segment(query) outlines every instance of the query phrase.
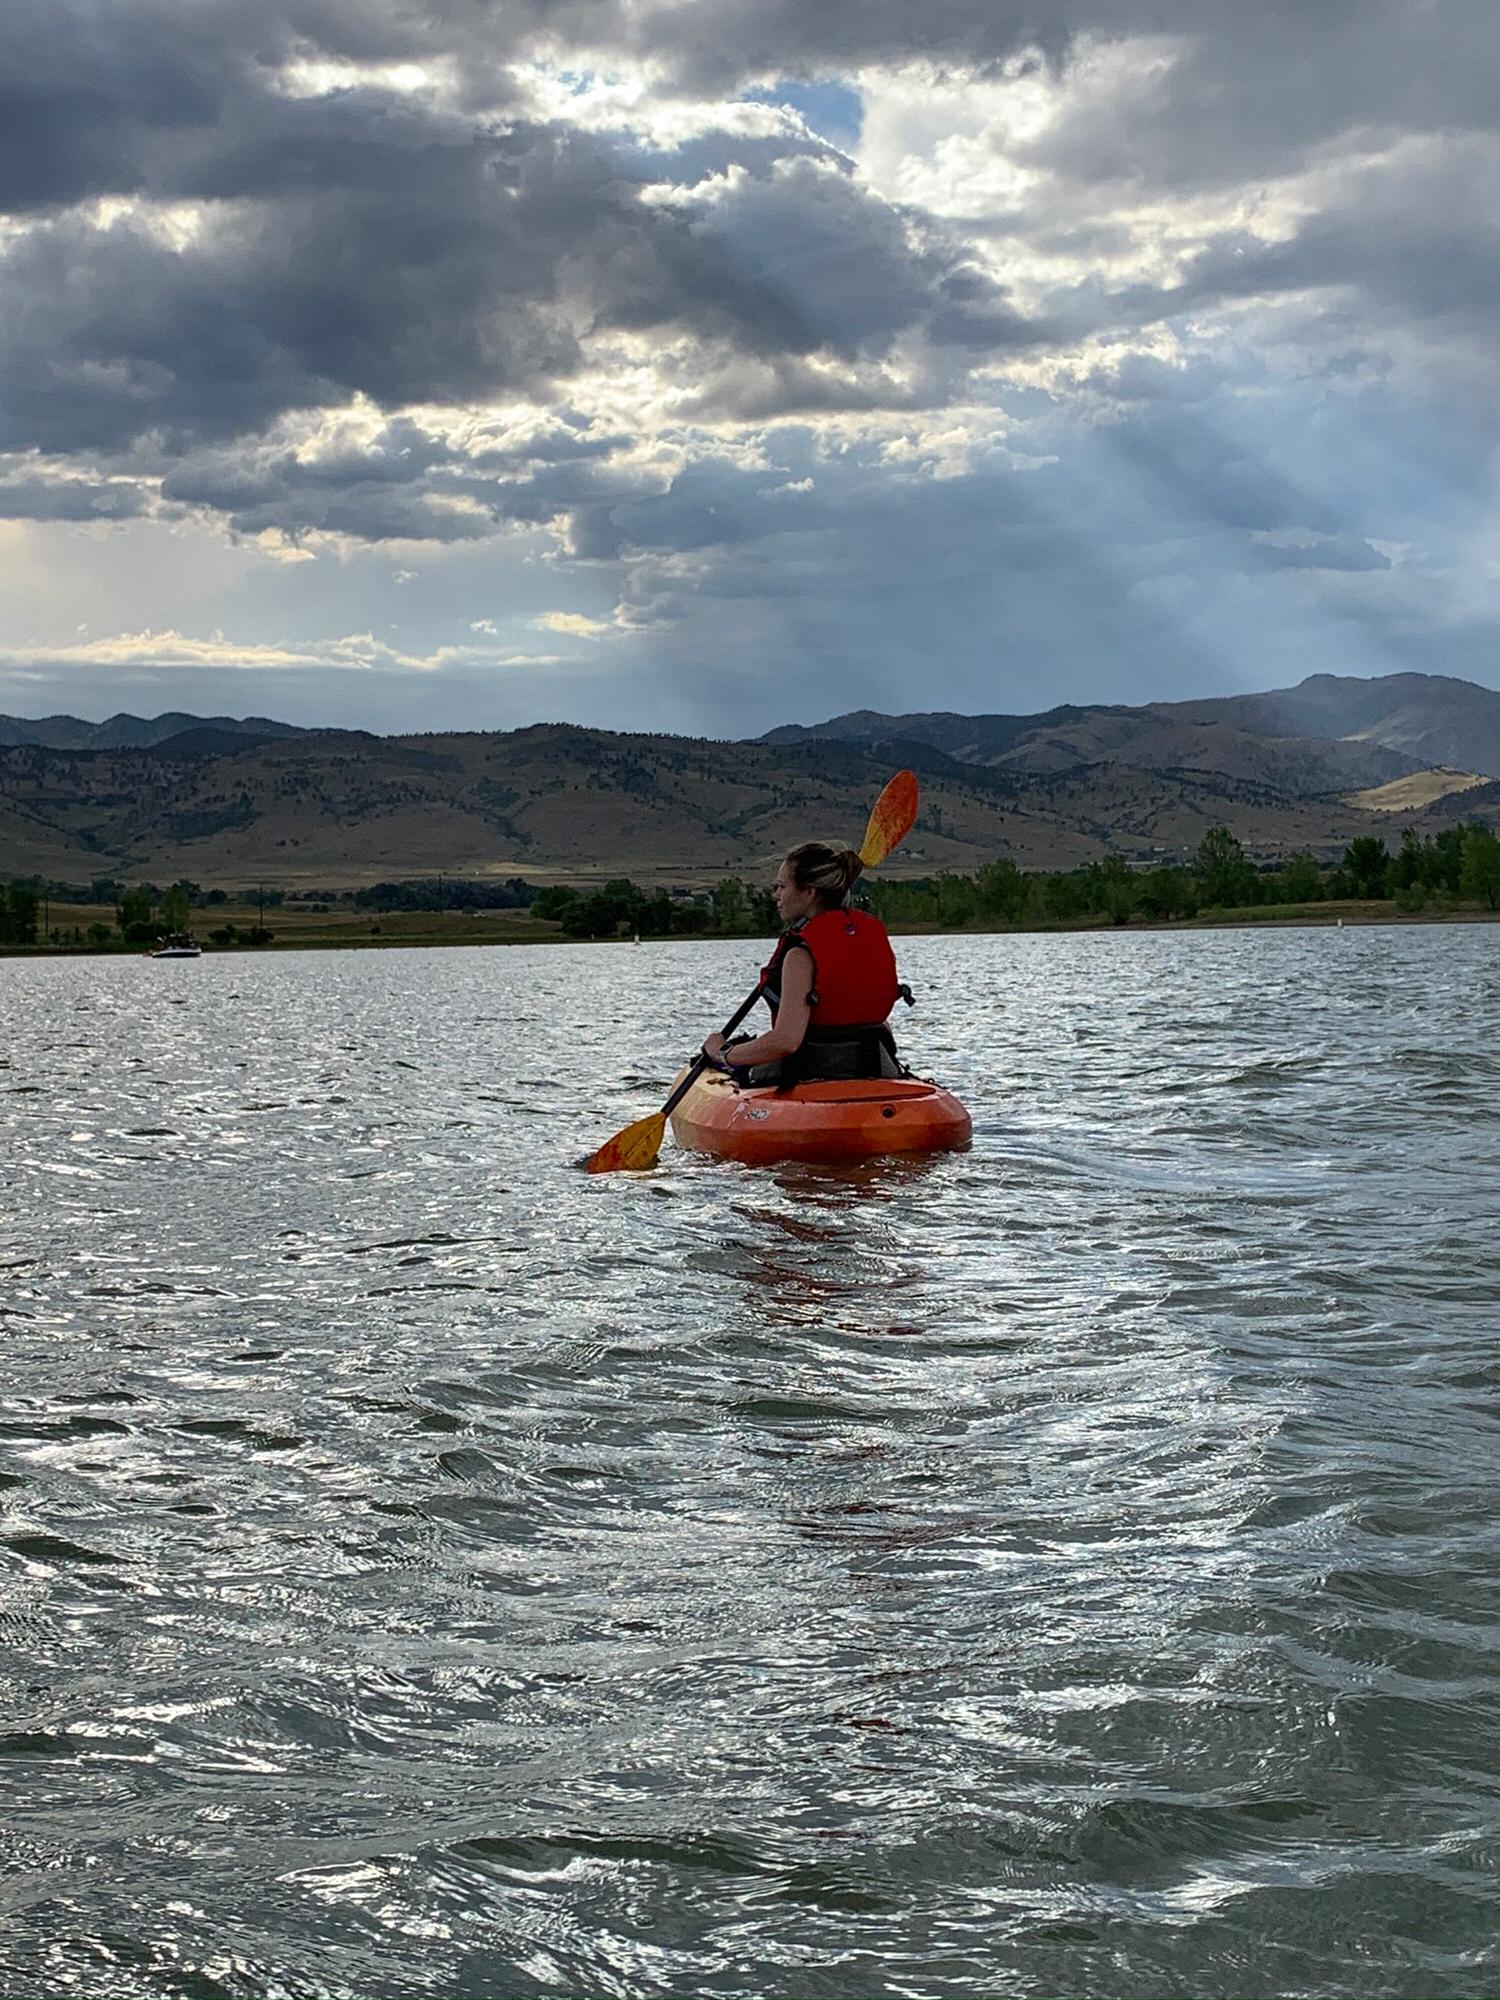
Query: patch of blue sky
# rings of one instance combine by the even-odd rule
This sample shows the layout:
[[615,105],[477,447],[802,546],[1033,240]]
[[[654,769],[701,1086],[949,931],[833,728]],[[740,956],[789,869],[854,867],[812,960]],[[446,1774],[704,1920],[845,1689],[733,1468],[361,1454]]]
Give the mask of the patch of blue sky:
[[800,114],[812,131],[845,151],[851,151],[859,142],[863,121],[863,100],[858,91],[834,79],[807,82],[782,79],[772,84],[755,88],[744,93],[744,101],[784,105]]
[[552,72],[555,81],[564,86],[572,96],[577,97],[584,95],[601,84],[607,84],[618,80],[613,74],[588,69],[580,70],[563,69]]

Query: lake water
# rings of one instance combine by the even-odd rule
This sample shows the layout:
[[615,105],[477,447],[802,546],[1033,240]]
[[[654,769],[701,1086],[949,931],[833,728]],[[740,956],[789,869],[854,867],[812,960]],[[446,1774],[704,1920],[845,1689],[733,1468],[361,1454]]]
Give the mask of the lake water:
[[11,1996],[445,1996],[1494,1995],[1500,1892],[1500,1269],[1500,927],[906,940],[920,1011],[899,1022],[905,1053],[971,1104],[974,1151],[929,1163],[758,1172],[666,1152],[654,1176],[589,1179],[576,1160],[663,1096],[674,1065],[754,982],[756,943],[0,963],[0,1993]]

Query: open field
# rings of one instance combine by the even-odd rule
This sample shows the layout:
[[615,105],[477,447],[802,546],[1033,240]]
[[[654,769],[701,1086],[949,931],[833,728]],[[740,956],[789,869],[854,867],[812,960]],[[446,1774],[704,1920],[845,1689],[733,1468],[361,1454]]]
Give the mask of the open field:
[[1412,812],[1419,811],[1439,800],[1484,786],[1491,781],[1482,775],[1440,767],[1434,767],[1383,784],[1350,794],[1347,802],[1370,812]]
[[[373,912],[335,904],[325,909],[298,904],[265,908],[263,922],[274,938],[268,949],[529,943],[562,939],[560,926],[521,910],[422,912]],[[207,953],[216,949],[210,934],[231,924],[242,933],[256,927],[263,919],[253,898],[194,911],[191,932]],[[114,906],[51,903],[48,912],[50,930],[66,943],[76,927],[86,934],[91,923],[115,924]],[[122,943],[116,940],[104,949],[137,954],[146,948]],[[234,949],[256,949],[260,947],[230,946]]]

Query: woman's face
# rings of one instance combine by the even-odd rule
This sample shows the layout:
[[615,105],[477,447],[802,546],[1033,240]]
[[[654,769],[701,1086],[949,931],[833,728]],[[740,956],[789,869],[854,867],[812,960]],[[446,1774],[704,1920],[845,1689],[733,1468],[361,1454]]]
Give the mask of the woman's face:
[[798,921],[813,914],[817,906],[816,891],[800,887],[795,882],[791,863],[783,861],[772,887],[772,893],[781,923],[785,926]]

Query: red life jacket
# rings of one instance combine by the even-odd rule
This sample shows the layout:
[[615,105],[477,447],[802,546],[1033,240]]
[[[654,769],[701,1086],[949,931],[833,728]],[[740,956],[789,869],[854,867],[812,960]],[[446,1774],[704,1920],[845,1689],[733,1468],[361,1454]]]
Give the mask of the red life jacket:
[[878,919],[862,911],[842,908],[820,911],[785,936],[762,975],[778,985],[775,975],[788,950],[800,946],[809,949],[814,961],[811,1022],[820,1028],[884,1023],[901,991],[888,934]]

